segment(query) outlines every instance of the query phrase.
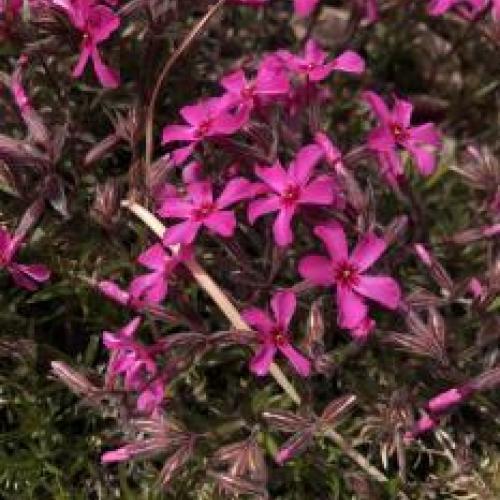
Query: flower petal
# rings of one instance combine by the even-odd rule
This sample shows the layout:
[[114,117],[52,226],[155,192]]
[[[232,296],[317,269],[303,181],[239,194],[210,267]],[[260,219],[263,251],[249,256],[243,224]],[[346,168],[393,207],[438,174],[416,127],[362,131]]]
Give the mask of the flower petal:
[[391,122],[392,118],[391,114],[382,98],[374,92],[370,91],[363,92],[363,100],[370,106],[381,122],[387,124]]
[[280,207],[280,199],[277,195],[273,195],[266,198],[261,198],[253,201],[249,204],[248,209],[248,218],[251,224],[253,225],[256,219],[267,213],[277,211]]
[[323,151],[317,144],[311,144],[300,149],[292,163],[291,163],[287,174],[300,185],[305,184],[309,179],[315,166],[323,156]]
[[269,167],[265,167],[255,166],[255,173],[263,182],[269,186],[278,193],[281,193],[283,189],[287,186],[289,182],[289,178],[287,173],[278,161],[273,166]]
[[411,141],[419,142],[419,143],[431,145],[435,147],[439,147],[441,142],[440,134],[433,123],[427,123],[408,129],[408,133]]
[[242,311],[242,316],[245,321],[251,326],[256,328],[259,332],[265,335],[269,333],[274,327],[274,323],[266,312],[259,308],[251,307],[253,308],[248,308]]
[[285,207],[280,210],[277,216],[273,225],[273,232],[274,238],[276,242],[279,246],[284,247],[292,243],[293,239],[293,233],[291,227],[291,222],[294,215],[295,211],[294,207]]
[[159,208],[158,213],[161,217],[170,218],[190,218],[193,208],[193,204],[189,202],[179,198],[175,197],[167,197],[164,201],[160,209]]
[[332,262],[326,257],[318,255],[310,255],[300,259],[298,270],[301,276],[312,283],[318,285],[326,286],[334,284],[333,267]]
[[372,233],[368,233],[360,240],[354,249],[349,260],[356,265],[359,271],[362,272],[369,268],[373,263],[377,261],[384,252],[387,247],[386,242],[382,239],[377,237]]
[[219,197],[217,201],[217,206],[220,208],[225,208],[230,205],[231,205],[251,196],[253,194],[252,185],[247,179],[241,177],[237,178],[234,178],[230,180]]
[[368,309],[362,298],[349,287],[341,286],[337,286],[338,323],[340,327],[345,328],[352,329],[358,326],[363,319],[367,316]]
[[303,189],[298,203],[303,203],[325,205],[329,205],[333,203],[334,199],[334,182],[332,178],[326,175],[318,177],[305,187]]
[[161,244],[157,243],[148,248],[138,256],[137,261],[144,266],[151,270],[160,271],[164,270],[167,259],[170,259],[170,257],[166,252],[164,248]]
[[138,276],[133,279],[130,285],[129,290],[131,294],[134,298],[140,298],[151,304],[158,304],[163,301],[167,293],[168,285],[163,273],[149,273],[149,274]]
[[250,361],[250,369],[255,375],[259,376],[263,376],[268,374],[270,366],[274,358],[277,349],[271,344],[265,344]]
[[163,238],[163,245],[170,246],[178,243],[187,244],[185,245],[191,244],[194,240],[201,226],[201,223],[189,220],[187,220],[172,226],[166,229]]
[[411,144],[406,145],[406,147],[410,152],[415,161],[417,168],[422,175],[427,176],[432,175],[436,168],[436,159],[435,155],[424,147],[420,146],[421,147]]
[[314,234],[323,241],[333,262],[345,260],[348,258],[348,247],[345,233],[341,225],[334,221],[333,221],[327,226],[316,226],[314,229]]
[[162,144],[166,144],[170,142],[179,141],[190,141],[194,140],[195,136],[195,131],[192,127],[183,125],[169,125],[164,128],[162,134]]
[[279,291],[271,298],[271,308],[274,314],[277,323],[285,332],[288,330],[289,324],[296,308],[296,297],[294,293],[289,291]]
[[361,295],[371,299],[392,310],[396,309],[400,303],[401,293],[399,285],[393,278],[384,276],[365,276],[363,275],[359,277],[359,282],[353,287],[355,291]]
[[98,48],[96,46],[92,48],[92,60],[95,72],[101,84],[102,85],[107,88],[114,88],[118,87],[120,83],[120,79],[119,74],[116,70],[105,65],[100,55]]
[[278,347],[280,351],[290,362],[298,373],[302,376],[305,377],[309,376],[311,371],[311,365],[310,361],[293,347],[290,343],[286,342]]
[[400,99],[395,99],[395,104],[393,110],[393,120],[405,129],[406,129],[410,126],[412,111],[413,113],[413,105],[408,101]]
[[330,63],[335,70],[358,74],[362,74],[365,69],[365,64],[364,60],[360,55],[353,51],[347,50],[341,54]]
[[236,218],[234,212],[229,210],[223,210],[214,212],[205,219],[203,221],[203,225],[207,226],[208,228],[224,237],[229,237],[233,235],[236,228]]

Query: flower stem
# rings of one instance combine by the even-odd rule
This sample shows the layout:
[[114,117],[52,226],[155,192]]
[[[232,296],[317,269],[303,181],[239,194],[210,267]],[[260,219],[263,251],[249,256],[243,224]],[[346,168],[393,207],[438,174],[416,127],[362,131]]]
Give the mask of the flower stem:
[[351,446],[342,436],[332,429],[326,429],[323,434],[331,440],[347,455],[374,480],[378,482],[384,483],[388,481],[388,478],[378,469],[374,466],[370,464],[368,460]]
[[[192,274],[195,279],[217,305],[221,311],[236,329],[247,331],[251,330],[250,326],[246,323],[228,297],[194,258],[192,258],[184,262]],[[158,237],[162,238],[166,227],[149,211],[144,207],[132,201],[124,200],[121,205],[128,209],[150,228]],[[272,363],[270,367],[270,372],[277,382],[296,404],[300,404],[301,400],[300,397],[293,386],[276,364]],[[176,245],[169,247],[173,254],[179,253],[180,246]]]

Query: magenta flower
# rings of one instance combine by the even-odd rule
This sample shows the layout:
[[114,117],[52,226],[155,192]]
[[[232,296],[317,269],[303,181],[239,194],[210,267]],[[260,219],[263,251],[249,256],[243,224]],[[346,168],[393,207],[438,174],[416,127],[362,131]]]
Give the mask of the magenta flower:
[[269,368],[278,350],[289,360],[297,372],[304,377],[310,374],[310,361],[297,351],[290,343],[289,325],[296,308],[296,297],[292,292],[284,291],[280,291],[273,295],[270,303],[274,318],[275,319],[271,319],[266,311],[258,308],[248,308],[242,312],[243,318],[253,327],[255,327],[259,335],[259,340],[262,346],[250,362],[250,368],[252,372],[259,376],[265,375],[269,372]]
[[271,98],[282,95],[286,95],[289,91],[289,82],[285,75],[268,68],[267,65],[262,65],[259,70],[255,79],[250,81],[246,77],[244,72],[240,69],[226,76],[221,80],[221,84],[227,92],[226,99],[233,105],[239,106],[243,105],[251,109],[258,104],[264,103]]
[[73,71],[73,76],[77,77],[81,76],[89,59],[92,59],[95,72],[100,82],[104,87],[115,88],[119,85],[119,76],[117,72],[105,65],[101,57],[98,47],[100,43],[108,39],[114,31],[118,30],[120,23],[120,18],[107,6],[96,4],[96,0],[52,0],[53,4],[61,8],[68,16],[74,27],[82,32],[82,37],[81,50],[78,62]]
[[379,157],[382,161],[386,171],[393,172],[397,175],[402,172],[401,161],[397,153],[398,146],[407,150],[414,159],[418,170],[424,175],[429,175],[434,172],[436,165],[435,155],[432,151],[440,146],[440,136],[433,123],[427,123],[414,127],[410,126],[413,107],[410,102],[395,98],[394,109],[390,111],[382,99],[375,92],[364,92],[364,99],[370,106],[380,121],[380,126],[371,131],[368,140],[369,147],[378,153]]
[[214,201],[212,184],[208,181],[194,182],[187,186],[187,195],[182,199],[175,197],[167,198],[158,212],[162,217],[184,219],[184,221],[168,228],[165,233],[163,239],[164,245],[170,246],[178,243],[189,244],[193,242],[203,225],[212,231],[224,237],[231,237],[236,227],[236,218],[234,212],[226,208],[252,195],[251,183],[242,177],[231,179],[218,198]]
[[188,142],[189,145],[178,149],[173,152],[173,160],[176,165],[183,163],[193,152],[197,144],[208,138],[219,136],[225,136],[233,134],[243,126],[248,119],[248,113],[245,108],[238,113],[234,114],[227,110],[231,103],[223,98],[216,97],[207,99],[196,104],[183,107],[180,111],[181,115],[187,123],[187,125],[171,125],[164,127],[162,135],[162,143],[167,144],[171,142]]
[[348,254],[348,247],[345,232],[338,223],[334,222],[327,226],[317,226],[313,232],[324,242],[329,254],[329,258],[318,255],[305,256],[299,263],[299,273],[312,283],[325,286],[336,285],[337,293],[338,323],[342,328],[355,329],[361,326],[361,322],[367,318],[368,308],[365,302],[366,298],[373,300],[388,308],[393,310],[398,307],[401,295],[399,286],[395,280],[386,276],[371,276],[363,274],[382,255],[386,248],[386,242],[371,233],[366,234],[359,242],[350,256]]
[[186,250],[180,255],[172,255],[165,250],[161,244],[158,243],[153,245],[138,256],[138,262],[153,272],[135,277],[131,283],[129,289],[132,298],[144,300],[147,304],[157,304],[163,301],[168,292],[168,278],[175,268],[183,259],[187,254]]
[[363,73],[365,66],[364,60],[356,53],[349,50],[344,52],[336,58],[328,62],[327,61],[328,54],[319,47],[315,40],[309,39],[306,44],[303,55],[296,55],[284,50],[278,51],[277,55],[286,63],[288,69],[306,77],[309,81],[316,82],[324,80],[335,70],[340,71],[358,74]]
[[322,149],[315,145],[309,145],[301,149],[286,172],[279,162],[270,167],[255,167],[255,173],[273,193],[250,203],[248,211],[248,217],[251,224],[264,214],[279,211],[273,226],[274,239],[279,246],[288,246],[293,240],[293,234],[291,228],[291,222],[299,206],[304,204],[321,205],[331,205],[335,200],[335,185],[333,179],[327,175],[321,175],[311,180],[314,168],[323,155]]
[[38,289],[38,284],[47,281],[50,277],[50,271],[45,265],[39,264],[35,264],[27,265],[14,262],[14,258],[21,244],[21,239],[15,236],[11,237],[9,233],[4,229],[0,227],[0,269],[3,268],[9,273],[17,285],[30,291],[34,291]]
[[126,325],[116,332],[111,332],[105,331],[103,334],[103,341],[105,346],[112,352],[111,357],[108,363],[106,375],[106,382],[109,387],[112,387],[117,376],[123,376],[125,388],[132,390],[138,390],[142,388],[148,376],[156,374],[157,369],[156,364],[149,352],[147,348],[134,340],[135,334],[141,322],[141,317],[135,317]]

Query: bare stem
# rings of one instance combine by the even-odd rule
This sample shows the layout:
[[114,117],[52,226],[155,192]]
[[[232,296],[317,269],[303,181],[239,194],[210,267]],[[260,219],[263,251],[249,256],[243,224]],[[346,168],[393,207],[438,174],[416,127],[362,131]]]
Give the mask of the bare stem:
[[[221,311],[236,329],[248,331],[252,328],[246,323],[228,297],[194,258],[184,262],[192,274],[195,279],[217,305]],[[121,205],[128,209],[150,228],[158,237],[162,238],[165,231],[165,226],[150,212],[144,207],[132,201],[124,200]],[[296,404],[300,404],[301,400],[300,397],[293,386],[276,364],[272,363],[270,367],[270,372],[277,382]],[[179,244],[168,248],[175,254],[179,252]]]
[[358,465],[372,478],[377,482],[384,483],[388,481],[388,478],[378,469],[374,466],[361,454],[352,447],[342,436],[332,429],[326,429],[323,434],[330,439],[347,455]]

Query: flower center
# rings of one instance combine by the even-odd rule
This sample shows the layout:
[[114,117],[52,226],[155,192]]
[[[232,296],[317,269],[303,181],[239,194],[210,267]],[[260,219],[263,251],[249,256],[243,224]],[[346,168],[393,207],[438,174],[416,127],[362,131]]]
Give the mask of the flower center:
[[199,124],[194,135],[198,138],[204,137],[209,131],[212,126],[214,120],[210,119],[206,119]]
[[215,209],[215,204],[210,202],[206,202],[208,203],[204,203],[197,207],[192,210],[192,216],[196,221],[200,221],[204,219],[210,215]]
[[281,194],[281,199],[284,205],[293,205],[299,199],[300,195],[300,190],[299,186],[291,184],[293,185],[291,185],[286,186],[286,187]]
[[354,286],[358,283],[359,279],[359,273],[357,267],[347,261],[343,261],[336,265],[334,268],[335,281],[340,285],[345,286],[350,288]]
[[287,341],[287,336],[279,326],[277,326],[272,330],[271,334],[274,344],[279,347],[285,345]]
[[317,66],[316,64],[311,62],[312,63],[308,63],[305,67],[305,70],[308,72],[310,72],[314,70]]
[[406,129],[401,126],[401,125],[397,123],[392,123],[391,128],[392,132],[396,141],[401,141],[407,138],[407,134]]

